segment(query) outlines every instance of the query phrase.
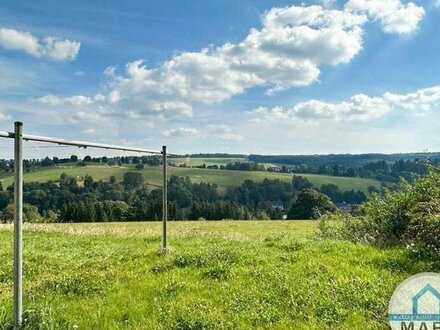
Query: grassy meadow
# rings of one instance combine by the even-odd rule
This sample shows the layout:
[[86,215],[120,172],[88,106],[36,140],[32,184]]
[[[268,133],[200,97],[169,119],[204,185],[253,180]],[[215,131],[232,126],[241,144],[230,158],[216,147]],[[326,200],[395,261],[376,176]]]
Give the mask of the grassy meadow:
[[[271,179],[278,179],[282,181],[291,182],[293,174],[289,173],[257,172],[205,169],[191,168],[169,167],[168,170],[169,175],[188,176],[195,182],[204,182],[215,183],[220,187],[239,186],[247,179],[260,182],[266,178]],[[108,180],[111,176],[115,176],[119,182],[122,180],[124,173],[130,170],[135,170],[133,165],[121,166],[96,165],[91,164],[85,167],[73,166],[59,166],[46,168],[33,172],[25,173],[24,178],[25,182],[45,182],[49,180],[55,181],[59,179],[60,174],[64,172],[71,176],[81,176],[90,175],[96,180]],[[297,174],[309,179],[316,187],[326,184],[332,183],[338,185],[342,191],[354,189],[366,192],[369,185],[370,186],[380,187],[380,182],[375,180],[355,177],[337,177],[324,175],[304,174]],[[157,186],[161,185],[162,179],[162,169],[159,165],[154,167],[147,167],[142,171],[145,181],[153,186]],[[13,183],[13,177],[11,173],[0,173],[0,180],[5,187]]]
[[246,158],[227,158],[221,157],[223,158],[212,157],[202,158],[194,157],[190,157],[182,158],[184,157],[179,157],[177,158],[169,158],[169,162],[178,165],[182,164],[186,164],[188,166],[199,166],[205,164],[206,166],[215,165],[226,165],[229,163],[234,163],[238,162],[243,163],[248,162]]
[[[24,306],[26,310],[27,329],[388,329],[386,318],[388,301],[397,284],[410,275],[424,271],[439,271],[439,263],[417,260],[404,248],[381,249],[344,242],[314,240],[317,221],[221,221],[216,222],[169,222],[169,233],[171,251],[165,255],[160,253],[160,223],[41,224],[25,226],[24,279]],[[12,251],[12,226],[0,224],[0,329],[11,329]]]

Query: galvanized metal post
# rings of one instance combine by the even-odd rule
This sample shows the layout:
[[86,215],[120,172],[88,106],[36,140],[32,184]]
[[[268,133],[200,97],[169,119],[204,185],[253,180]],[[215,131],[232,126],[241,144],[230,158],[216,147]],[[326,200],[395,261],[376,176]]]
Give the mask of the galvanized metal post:
[[163,166],[163,189],[162,193],[163,197],[162,212],[162,247],[163,251],[166,251],[168,247],[167,242],[167,222],[168,218],[167,199],[167,157],[166,146],[162,146]]
[[14,199],[15,203],[14,214],[14,299],[13,305],[14,325],[15,329],[20,329],[22,325],[22,315],[23,311],[22,306],[22,272],[23,262],[22,258],[23,248],[22,234],[23,216],[23,145],[23,124],[20,122],[15,122],[14,137]]

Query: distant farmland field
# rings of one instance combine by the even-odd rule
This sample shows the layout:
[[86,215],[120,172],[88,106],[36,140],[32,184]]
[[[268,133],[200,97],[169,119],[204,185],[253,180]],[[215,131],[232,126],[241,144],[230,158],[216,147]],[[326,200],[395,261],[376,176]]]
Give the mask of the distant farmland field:
[[181,164],[185,164],[188,166],[199,166],[205,164],[206,166],[215,165],[225,165],[229,163],[234,163],[238,162],[242,163],[247,162],[246,158],[201,158],[186,157],[188,158],[169,158],[169,162],[177,165]]
[[[288,182],[292,181],[293,173],[256,172],[223,170],[216,170],[192,168],[169,167],[169,175],[188,176],[195,182],[204,182],[215,183],[220,187],[237,186],[241,185],[245,180],[250,180],[261,182],[266,178],[271,179],[278,179],[282,181]],[[115,176],[121,182],[124,173],[130,170],[135,170],[133,165],[122,166],[92,165],[83,167],[73,166],[61,166],[46,168],[33,172],[24,174],[24,182],[45,182],[49,180],[58,180],[61,173],[65,172],[69,175],[74,176],[81,176],[90,175],[96,180],[108,180],[111,176]],[[369,185],[370,186],[380,187],[380,182],[375,180],[355,177],[351,178],[309,174],[296,174],[308,178],[317,187],[326,184],[332,183],[338,185],[342,191],[353,189],[366,192]],[[161,185],[162,168],[158,166],[156,167],[147,167],[142,171],[145,181],[152,185]],[[0,179],[5,187],[13,182],[13,174],[0,174]]]
[[[204,221],[200,222],[169,222],[171,252],[166,255],[159,253],[160,241],[160,222],[128,223],[60,224],[25,225],[24,237],[24,307],[26,311],[27,329],[387,329],[387,306],[394,288],[409,275],[425,271],[438,271],[438,263],[426,262],[411,256],[406,248],[382,249],[345,242],[321,241],[312,238],[317,222],[311,221]],[[0,329],[11,329],[12,313],[12,226],[0,224]]]

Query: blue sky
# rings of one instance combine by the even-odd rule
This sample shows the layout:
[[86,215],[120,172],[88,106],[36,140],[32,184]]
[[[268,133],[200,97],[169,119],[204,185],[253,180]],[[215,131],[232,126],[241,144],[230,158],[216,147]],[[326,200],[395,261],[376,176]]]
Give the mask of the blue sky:
[[[273,1],[240,0],[234,1],[78,1],[3,2],[0,14],[0,130],[11,130],[13,120],[24,121],[26,131],[34,134],[130,145],[158,149],[164,143],[175,153],[216,152],[286,154],[434,151],[439,151],[440,105],[440,1],[359,0]],[[31,155],[39,156],[50,151],[36,148],[28,150]],[[9,153],[7,141],[0,141],[0,152]],[[61,149],[56,155],[71,152]]]

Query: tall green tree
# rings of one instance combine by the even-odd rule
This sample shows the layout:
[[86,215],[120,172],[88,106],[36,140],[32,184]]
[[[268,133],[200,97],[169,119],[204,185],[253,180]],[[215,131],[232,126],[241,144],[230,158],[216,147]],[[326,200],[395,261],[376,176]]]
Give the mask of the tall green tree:
[[292,185],[294,190],[299,191],[310,188],[314,187],[313,186],[312,182],[308,179],[304,177],[294,175],[292,181]]
[[129,189],[134,189],[138,188],[143,184],[143,180],[142,173],[138,172],[128,172],[124,174],[123,181],[124,186]]
[[288,213],[288,219],[316,219],[325,214],[330,213],[335,213],[337,209],[328,196],[325,195],[313,189],[305,189],[299,193],[296,199],[293,203]]

